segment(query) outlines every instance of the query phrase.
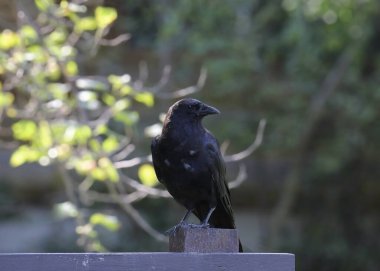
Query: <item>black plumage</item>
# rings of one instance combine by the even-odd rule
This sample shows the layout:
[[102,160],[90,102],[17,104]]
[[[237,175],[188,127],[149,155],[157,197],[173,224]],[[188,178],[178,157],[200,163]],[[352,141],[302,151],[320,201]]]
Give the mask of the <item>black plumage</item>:
[[[184,206],[188,211],[179,224],[185,224],[188,216],[192,211],[202,222],[201,227],[229,228],[234,230],[235,226],[229,191],[225,176],[226,172],[225,165],[220,151],[218,142],[212,134],[204,128],[201,122],[204,117],[211,114],[219,114],[218,110],[197,100],[188,98],[179,101],[170,107],[166,116],[161,134],[153,139],[151,147],[154,168],[158,179],[167,189],[174,199]],[[239,248],[242,252],[240,241]]]

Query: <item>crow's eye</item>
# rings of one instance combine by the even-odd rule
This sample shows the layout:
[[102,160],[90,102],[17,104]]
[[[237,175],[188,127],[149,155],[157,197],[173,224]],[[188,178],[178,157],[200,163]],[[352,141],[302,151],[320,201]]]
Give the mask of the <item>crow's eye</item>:
[[188,109],[193,110],[198,110],[199,109],[199,105],[197,104],[191,104],[193,105],[188,105]]

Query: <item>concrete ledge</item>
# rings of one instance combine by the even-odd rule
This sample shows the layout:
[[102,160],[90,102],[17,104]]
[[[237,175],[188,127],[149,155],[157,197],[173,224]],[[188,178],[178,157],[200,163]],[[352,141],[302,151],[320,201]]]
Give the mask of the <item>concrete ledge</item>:
[[222,270],[247,271],[257,270],[258,271],[295,271],[295,259],[293,254],[277,253],[52,253],[33,253],[19,254],[0,254],[0,270],[3,271],[141,271],[145,270],[166,271],[182,271],[199,270],[218,271]]

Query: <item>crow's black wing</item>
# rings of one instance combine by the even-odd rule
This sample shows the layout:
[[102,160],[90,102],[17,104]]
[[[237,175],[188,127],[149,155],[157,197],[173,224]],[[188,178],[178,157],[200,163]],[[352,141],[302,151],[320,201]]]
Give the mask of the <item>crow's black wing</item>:
[[155,137],[152,141],[151,146],[152,159],[154,168],[156,173],[157,179],[162,183],[164,183],[163,178],[162,180],[161,167],[162,167],[161,162],[162,160],[160,156],[159,145],[159,137]]
[[210,137],[206,146],[208,158],[208,166],[216,192],[217,200],[217,205],[215,210],[213,214],[210,219],[210,224],[215,227],[226,228],[235,228],[235,226],[231,204],[230,197],[230,193],[226,179],[226,170],[224,162],[221,154],[219,148],[219,146],[215,138],[210,135]]
[[[207,145],[207,151],[209,160],[208,163],[212,176],[212,179],[215,185],[218,195],[217,204],[216,208],[210,218],[209,222],[211,226],[219,228],[230,228],[234,229],[236,228],[234,220],[230,197],[230,193],[226,179],[225,175],[226,173],[225,165],[222,156],[220,152],[219,145],[214,137],[210,135],[211,139]],[[243,252],[242,244],[239,239],[239,252]]]

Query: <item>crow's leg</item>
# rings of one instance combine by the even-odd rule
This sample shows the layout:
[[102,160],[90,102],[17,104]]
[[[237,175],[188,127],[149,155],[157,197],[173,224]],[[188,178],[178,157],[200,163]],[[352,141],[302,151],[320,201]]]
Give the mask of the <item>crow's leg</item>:
[[211,207],[205,219],[203,220],[201,224],[189,224],[190,227],[195,228],[209,228],[210,226],[208,222],[212,214],[216,208],[217,207]]
[[184,216],[179,223],[165,232],[166,235],[170,235],[175,232],[178,227],[184,226],[188,225],[187,220],[188,219],[190,215],[193,210],[194,209],[189,209]]
[[202,225],[206,226],[204,227],[209,227],[209,223],[208,222],[213,212],[215,211],[216,207],[212,207],[209,211],[209,212],[206,217],[204,221],[203,220]]
[[189,216],[193,210],[194,209],[189,209],[181,220],[179,224],[187,224],[187,220]]

